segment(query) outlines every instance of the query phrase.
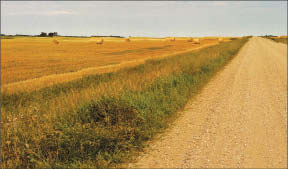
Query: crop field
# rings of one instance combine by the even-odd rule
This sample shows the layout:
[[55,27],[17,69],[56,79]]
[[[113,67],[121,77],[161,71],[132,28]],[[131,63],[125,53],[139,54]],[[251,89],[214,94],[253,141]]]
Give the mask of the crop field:
[[109,71],[107,68],[125,66],[129,63],[133,65],[140,63],[147,59],[162,57],[175,53],[183,52],[219,43],[217,38],[202,38],[200,44],[186,41],[189,38],[176,38],[175,42],[167,38],[130,38],[128,42],[126,38],[103,38],[103,44],[97,44],[101,38],[83,38],[61,37],[52,38],[30,37],[16,37],[9,39],[4,37],[1,41],[1,70],[2,86],[1,90],[5,90],[11,92],[17,91],[22,89],[29,90],[33,90],[61,82],[73,80],[89,74],[101,73]]
[[[43,77],[50,75],[62,74],[60,80],[49,86],[42,85],[36,90],[13,91],[13,86],[10,92],[3,90],[1,97],[2,107],[1,150],[2,168],[102,168],[110,167],[125,161],[135,151],[141,150],[145,142],[167,126],[179,110],[183,108],[190,98],[200,90],[202,86],[236,54],[249,38],[245,37],[231,40],[225,40],[221,44],[214,38],[200,40],[200,44],[189,43],[185,38],[174,41],[159,39],[131,38],[129,43],[123,39],[104,39],[103,45],[97,45],[101,39],[85,38],[57,38],[58,44],[53,43],[53,38],[19,38],[2,40],[2,66],[2,83],[8,86],[12,84],[21,83],[20,87],[26,88],[24,81],[31,82],[31,90],[36,82]],[[74,72],[85,68],[106,66],[135,60],[138,64],[126,65],[117,70],[102,71],[101,74],[97,74],[97,69],[74,78],[70,78],[66,81],[60,81],[65,77],[67,72]],[[206,47],[197,50],[201,45]]]

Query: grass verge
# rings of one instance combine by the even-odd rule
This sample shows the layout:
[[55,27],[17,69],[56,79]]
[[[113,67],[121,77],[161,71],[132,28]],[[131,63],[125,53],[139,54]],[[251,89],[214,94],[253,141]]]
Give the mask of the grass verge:
[[88,76],[82,79],[45,88],[38,91],[9,95],[4,93],[1,97],[3,103],[2,114],[2,133],[1,142],[2,150],[1,155],[3,168],[105,168],[113,166],[127,160],[132,151],[141,149],[144,142],[150,139],[157,133],[166,127],[168,122],[178,111],[182,109],[190,98],[219,70],[232,59],[249,38],[243,38],[203,49],[197,51],[157,60],[150,60],[143,64],[133,68],[123,69],[118,72],[101,75]]
[[267,38],[272,40],[273,40],[273,41],[281,43],[288,44],[287,38]]

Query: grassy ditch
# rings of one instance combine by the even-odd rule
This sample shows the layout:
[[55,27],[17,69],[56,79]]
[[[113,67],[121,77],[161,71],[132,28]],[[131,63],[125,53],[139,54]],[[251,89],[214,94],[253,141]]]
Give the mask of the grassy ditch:
[[272,40],[276,42],[287,44],[288,44],[287,38],[271,38],[267,37],[267,38]]
[[150,139],[157,133],[166,127],[169,121],[205,83],[233,57],[249,38],[243,38],[203,49],[162,59],[150,60],[144,64],[131,68],[122,69],[118,72],[100,75],[96,75],[42,89],[34,92],[18,93],[11,95],[3,93],[1,97],[2,103],[2,115],[1,142],[2,150],[1,155],[3,168],[90,168],[107,168],[127,160],[133,151],[141,149],[144,142]]
[[286,44],[288,43],[287,38],[280,38],[282,39],[278,38],[280,39],[271,39],[277,42],[283,43]]

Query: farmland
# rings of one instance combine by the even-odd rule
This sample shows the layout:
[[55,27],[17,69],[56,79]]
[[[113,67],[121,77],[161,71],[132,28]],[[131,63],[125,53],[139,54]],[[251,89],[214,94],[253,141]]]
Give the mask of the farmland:
[[0,134],[1,138],[0,169],[61,169],[156,168],[288,168],[287,139],[287,51],[287,2],[273,1],[238,2],[222,1],[204,2],[182,1],[126,1],[7,1],[1,1],[1,32],[0,36],[1,74],[0,81],[1,95]]
[[[217,38],[203,38],[199,44],[187,42],[187,38],[176,38],[176,41],[172,42],[168,39],[162,38],[130,38],[130,43],[122,38],[104,38],[104,43],[101,45],[97,45],[101,38],[82,38],[60,37],[52,38],[30,37],[16,37],[11,39],[2,39],[1,48],[1,65],[2,89],[11,92],[22,90],[34,90],[61,82],[73,80],[81,77],[84,75],[107,72],[111,71],[120,66],[135,65],[147,59],[163,57],[169,55],[187,51],[219,43]],[[56,40],[59,44],[52,43]]]
[[[3,84],[9,85],[17,82],[59,73],[65,76],[67,72],[80,70],[92,66],[104,66],[137,59],[147,59],[132,66],[124,66],[120,69],[100,74],[90,73],[83,76],[41,87],[37,90],[29,90],[6,92],[2,92],[1,98],[2,102],[1,155],[3,168],[19,167],[24,168],[65,168],[98,167],[106,168],[125,161],[136,150],[141,150],[143,144],[161,130],[166,128],[171,120],[177,115],[177,111],[182,110],[190,98],[197,93],[210,78],[235,56],[249,38],[245,37],[222,43],[197,50],[192,50],[204,44],[218,44],[217,39],[202,40],[200,44],[191,44],[185,39],[173,41],[133,39],[129,42],[104,40],[104,44],[98,46],[94,44],[100,40],[78,39],[57,39],[58,45],[47,39],[38,38],[34,39],[4,39],[2,44]],[[48,58],[58,60],[50,63]],[[35,79],[32,84],[36,83],[40,79]],[[18,62],[12,64],[13,59]]]

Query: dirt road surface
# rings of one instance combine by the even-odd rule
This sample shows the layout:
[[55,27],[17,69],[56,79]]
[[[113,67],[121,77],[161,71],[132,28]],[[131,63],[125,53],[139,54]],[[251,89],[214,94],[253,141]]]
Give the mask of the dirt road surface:
[[127,167],[142,168],[181,168],[219,168],[223,167],[228,168],[287,168],[287,45],[274,42],[267,39],[256,37],[252,37],[244,46],[235,58],[204,87],[202,91],[186,106],[185,110],[181,115],[161,137],[155,141],[153,141],[143,154],[138,157],[136,163],[127,164]]

